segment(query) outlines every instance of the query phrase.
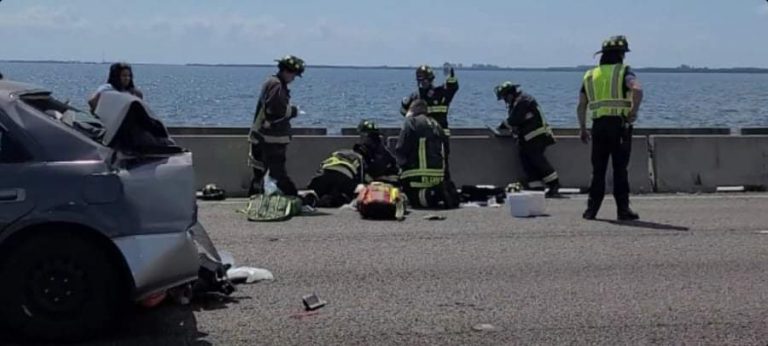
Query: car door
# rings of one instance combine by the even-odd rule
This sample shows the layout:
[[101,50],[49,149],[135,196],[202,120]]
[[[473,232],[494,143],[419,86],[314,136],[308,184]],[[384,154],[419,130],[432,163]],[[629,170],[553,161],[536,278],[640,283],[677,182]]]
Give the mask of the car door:
[[20,142],[15,137],[1,121],[0,124],[0,231],[4,230],[6,227],[31,211],[34,206],[34,201],[28,198],[27,191],[29,182],[25,181],[25,169],[30,162],[31,157]]

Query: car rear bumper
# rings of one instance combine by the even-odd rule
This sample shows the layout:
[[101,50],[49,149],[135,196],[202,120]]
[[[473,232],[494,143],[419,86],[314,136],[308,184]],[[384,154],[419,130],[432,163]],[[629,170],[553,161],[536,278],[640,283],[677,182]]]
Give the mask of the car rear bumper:
[[197,279],[200,266],[198,249],[192,237],[191,230],[184,232],[161,234],[139,235],[123,237],[112,239],[121,252],[131,272],[135,286],[133,297],[136,300],[140,300],[154,293],[190,282]]

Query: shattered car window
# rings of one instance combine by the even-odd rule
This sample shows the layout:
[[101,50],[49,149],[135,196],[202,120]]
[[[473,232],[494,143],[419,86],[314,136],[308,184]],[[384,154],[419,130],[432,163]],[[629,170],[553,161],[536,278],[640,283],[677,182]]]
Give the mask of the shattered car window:
[[54,98],[49,93],[40,93],[38,94],[27,94],[20,97],[23,102],[33,107],[39,111],[64,124],[73,128],[97,142],[101,141],[105,133],[105,129],[102,123],[96,116],[73,107]]

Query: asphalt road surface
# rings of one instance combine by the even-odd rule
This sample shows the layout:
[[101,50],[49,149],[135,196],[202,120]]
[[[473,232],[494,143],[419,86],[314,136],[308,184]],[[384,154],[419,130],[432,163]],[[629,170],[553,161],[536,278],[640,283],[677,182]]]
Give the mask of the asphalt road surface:
[[[548,202],[549,218],[511,219],[507,210],[490,208],[437,212],[448,217],[443,221],[426,221],[423,217],[436,212],[414,212],[403,222],[364,222],[352,211],[334,210],[323,216],[301,217],[283,223],[250,223],[234,211],[244,205],[243,200],[201,204],[200,216],[220,250],[232,252],[239,264],[271,269],[276,279],[272,282],[241,286],[230,302],[208,299],[188,307],[168,305],[132,316],[118,335],[93,345],[351,345],[393,344],[424,345],[589,344],[657,344],[768,345],[768,195],[706,195],[698,196],[654,196],[635,198],[633,204],[644,222],[620,224],[606,220],[589,222],[580,218],[586,200],[582,197]],[[313,315],[303,314],[302,296],[314,292],[329,303]],[[599,217],[614,219],[616,210],[608,199]]]

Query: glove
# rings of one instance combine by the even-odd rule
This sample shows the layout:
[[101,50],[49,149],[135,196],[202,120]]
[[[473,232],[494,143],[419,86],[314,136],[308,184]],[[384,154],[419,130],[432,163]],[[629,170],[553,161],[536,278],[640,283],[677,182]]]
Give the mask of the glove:
[[291,105],[291,117],[289,118],[294,118],[298,116],[300,112],[299,107],[297,106]]

